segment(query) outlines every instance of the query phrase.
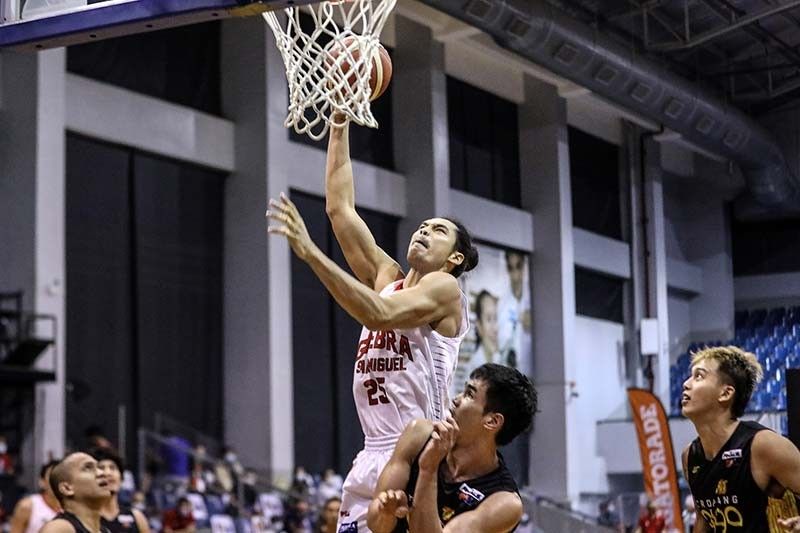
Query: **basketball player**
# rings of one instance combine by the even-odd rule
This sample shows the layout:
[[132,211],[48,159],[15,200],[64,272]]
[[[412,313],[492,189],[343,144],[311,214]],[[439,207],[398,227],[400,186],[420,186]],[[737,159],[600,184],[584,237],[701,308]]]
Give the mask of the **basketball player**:
[[10,527],[9,533],[37,533],[49,521],[55,517],[60,508],[58,501],[52,491],[48,482],[48,477],[53,467],[59,461],[51,461],[40,469],[39,492],[24,498],[17,503],[9,523]]
[[52,490],[59,502],[63,511],[41,529],[41,533],[110,533],[101,521],[101,510],[111,496],[109,485],[104,472],[93,457],[85,453],[80,452],[70,454],[52,468],[49,479]]
[[[737,420],[743,413],[753,391],[762,376],[762,369],[755,356],[733,346],[707,348],[694,354],[690,377],[684,382],[681,403],[683,413],[694,425],[699,436],[682,453],[683,470],[694,498],[697,516],[695,532],[765,532],[770,530],[767,518],[768,496],[781,498],[786,490],[800,493],[800,451],[788,440],[758,423]],[[795,519],[780,522],[785,527],[790,526]]]
[[129,506],[119,504],[118,498],[124,466],[122,459],[111,448],[96,448],[89,453],[97,460],[99,469],[103,472],[107,480],[110,496],[101,511],[103,525],[112,533],[150,533],[149,525],[146,518],[141,511],[133,509]]
[[411,237],[407,253],[409,272],[405,276],[398,263],[378,247],[372,234],[355,209],[352,167],[349,155],[348,127],[331,129],[326,170],[326,210],[338,242],[355,278],[341,269],[311,242],[302,219],[291,201],[282,194],[280,201],[271,200],[268,216],[279,225],[270,228],[270,232],[285,235],[297,256],[309,265],[337,302],[363,326],[357,349],[353,383],[354,398],[365,439],[365,448],[357,457],[344,483],[338,531],[349,533],[366,530],[366,515],[378,477],[405,425],[417,418],[441,420],[446,414],[449,403],[448,391],[456,363],[460,344],[469,327],[467,301],[455,278],[477,266],[478,254],[466,229],[459,222],[445,218],[434,218],[423,221]]
[[537,394],[530,380],[515,369],[497,364],[485,364],[474,370],[462,393],[453,400],[451,419],[433,423],[423,420],[414,421],[406,428],[389,462],[382,472],[369,513],[369,526],[374,533],[435,532],[505,533],[515,529],[523,515],[523,507],[516,484],[496,448],[512,441],[517,435],[531,426],[537,406]]

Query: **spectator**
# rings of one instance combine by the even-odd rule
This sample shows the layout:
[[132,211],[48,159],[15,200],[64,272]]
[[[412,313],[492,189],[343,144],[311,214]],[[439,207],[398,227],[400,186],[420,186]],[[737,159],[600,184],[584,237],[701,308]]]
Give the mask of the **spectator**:
[[168,510],[163,514],[162,523],[162,533],[195,533],[195,521],[192,512],[192,504],[187,498],[181,497],[178,501],[175,509]]
[[56,497],[52,491],[48,478],[51,470],[59,461],[52,461],[41,467],[39,481],[39,492],[23,499],[18,502],[11,517],[9,533],[38,533],[45,523],[53,519],[60,510],[60,506]]
[[96,425],[89,425],[84,431],[84,435],[86,439],[87,449],[92,449],[97,448],[113,450],[113,445],[109,439],[104,434],[100,426]]
[[606,526],[616,528],[620,522],[611,501],[604,501],[599,504],[598,525]]
[[341,476],[335,473],[333,469],[328,468],[324,471],[322,479],[319,485],[317,502],[323,504],[333,498],[341,496],[343,482]]
[[341,502],[341,498],[337,496],[334,496],[327,499],[322,507],[317,528],[315,533],[336,533],[336,528]]
[[161,448],[162,461],[165,469],[164,474],[169,477],[185,483],[189,479],[190,473],[190,468],[189,455],[191,448],[191,444],[185,439],[172,433],[167,433],[166,438]]
[[209,461],[205,446],[201,445],[197,445],[193,451],[191,462],[192,466],[189,485],[191,491],[203,494],[215,487],[217,479],[214,473],[209,466]]
[[224,446],[222,450],[223,454],[223,459],[228,465],[231,469],[236,478],[240,477],[244,473],[244,468],[239,460],[237,455],[235,451],[232,447],[228,446]]
[[645,512],[643,513],[638,522],[637,533],[661,533],[665,531],[665,520],[662,514],[652,501],[648,501]]
[[296,466],[292,484],[289,491],[290,497],[295,499],[308,500],[314,492],[314,481],[312,476],[308,474],[303,466]]
[[243,490],[244,503],[247,508],[251,508],[256,505],[258,492],[257,489],[257,475],[252,471],[245,471],[245,472],[242,478]]
[[685,529],[687,533],[691,533],[694,529],[696,521],[696,511],[694,501],[694,499],[691,494],[688,494],[685,499],[684,504],[684,509],[682,513],[683,521]]
[[14,468],[12,459],[10,454],[8,448],[7,442],[5,436],[0,435],[0,475],[5,475],[10,476],[14,474]]
[[144,492],[140,491],[136,491],[133,495],[131,503],[131,507],[145,514],[147,509],[146,498]]
[[311,507],[308,501],[302,498],[292,498],[290,501],[285,523],[285,528],[288,533],[313,533],[312,522],[310,517],[311,511]]

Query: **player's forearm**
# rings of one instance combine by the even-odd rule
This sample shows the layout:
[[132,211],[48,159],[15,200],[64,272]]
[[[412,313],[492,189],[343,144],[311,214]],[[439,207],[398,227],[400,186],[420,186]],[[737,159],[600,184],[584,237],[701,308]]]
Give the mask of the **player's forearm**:
[[385,310],[385,304],[380,296],[373,290],[364,285],[341,268],[317,248],[305,260],[316,275],[336,301],[354,319],[371,330],[377,330],[381,328],[384,322]]
[[370,504],[368,512],[367,521],[368,529],[373,533],[391,533],[397,525],[397,518],[393,515],[379,512],[380,503],[376,497]]
[[413,502],[409,515],[409,530],[413,532],[436,533],[442,533],[442,528],[438,513],[437,504],[437,473],[420,469],[416,485]]
[[343,209],[354,209],[355,205],[352,166],[349,151],[349,125],[345,125],[343,128],[330,128],[326,170],[326,211],[332,219]]

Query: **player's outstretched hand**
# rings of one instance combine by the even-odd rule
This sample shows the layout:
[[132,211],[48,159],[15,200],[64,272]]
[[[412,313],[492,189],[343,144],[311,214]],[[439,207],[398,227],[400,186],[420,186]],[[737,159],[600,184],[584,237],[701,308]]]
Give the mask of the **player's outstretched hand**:
[[308,233],[304,221],[295,205],[285,194],[281,192],[279,200],[269,199],[269,210],[265,213],[270,222],[268,233],[284,235],[287,239],[293,251],[300,259],[305,260],[309,257],[315,246]]
[[434,427],[431,436],[419,458],[419,469],[430,472],[437,472],[439,465],[453,446],[457,437],[459,429],[458,425],[451,416],[446,419],[438,422],[434,422]]
[[407,516],[409,511],[408,499],[406,493],[401,490],[388,490],[380,493],[377,497],[379,503],[378,510],[382,515],[389,516],[396,518],[403,518]]
[[778,523],[784,530],[794,532],[800,532],[800,516],[784,519],[778,519]]

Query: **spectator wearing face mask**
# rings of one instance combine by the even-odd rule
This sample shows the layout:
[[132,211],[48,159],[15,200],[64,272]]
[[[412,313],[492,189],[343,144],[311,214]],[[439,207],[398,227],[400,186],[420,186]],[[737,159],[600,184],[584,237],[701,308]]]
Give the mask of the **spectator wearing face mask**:
[[162,533],[195,533],[195,521],[192,512],[192,504],[187,498],[183,497],[178,500],[176,509],[167,510],[163,515],[162,524]]
[[14,470],[13,463],[11,456],[8,452],[8,448],[5,436],[0,435],[0,475],[7,475],[9,476],[14,474]]

